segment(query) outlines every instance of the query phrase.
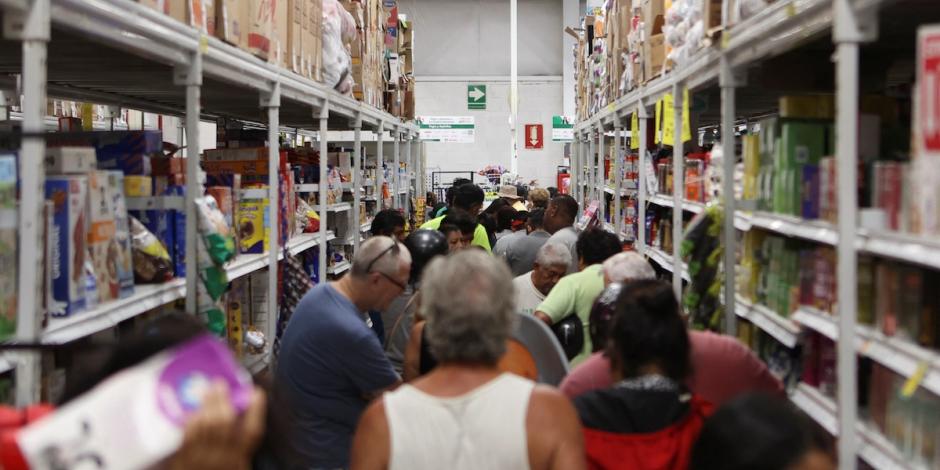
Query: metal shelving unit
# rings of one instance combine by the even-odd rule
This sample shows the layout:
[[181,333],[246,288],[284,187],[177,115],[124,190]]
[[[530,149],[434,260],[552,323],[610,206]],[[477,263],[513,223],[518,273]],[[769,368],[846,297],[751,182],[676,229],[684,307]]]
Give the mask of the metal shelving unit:
[[[877,468],[892,469],[919,468],[874,429],[858,421],[856,356],[865,355],[908,378],[927,365],[920,387],[940,395],[940,355],[902,338],[888,337],[867,326],[856,324],[857,255],[863,253],[940,270],[940,241],[893,233],[873,233],[859,228],[856,218],[859,93],[859,51],[862,44],[877,40],[879,10],[896,2],[892,0],[779,0],[750,18],[722,29],[721,37],[693,54],[691,58],[612,103],[575,125],[571,167],[584,169],[571,174],[577,200],[582,206],[605,191],[608,181],[598,181],[596,168],[603,163],[603,134],[630,128],[631,114],[638,113],[640,170],[638,220],[645,221],[646,203],[673,208],[674,252],[671,256],[649,245],[642,228],[637,235],[636,250],[673,272],[673,285],[680,294],[684,271],[673,267],[682,239],[683,212],[702,213],[704,206],[684,199],[682,179],[684,174],[680,133],[682,91],[710,92],[709,97],[719,97],[720,116],[710,116],[720,125],[722,142],[734,142],[739,113],[749,113],[746,79],[748,68],[829,35],[834,45],[836,101],[836,163],[838,170],[838,222],[830,223],[738,209],[734,198],[726,198],[723,209],[732,217],[723,217],[724,266],[736,266],[736,231],[761,230],[837,248],[838,311],[831,315],[802,307],[785,318],[763,306],[750,304],[735,293],[735,269],[724,269],[723,300],[727,306],[724,327],[728,334],[736,334],[738,317],[746,319],[784,345],[796,347],[804,330],[813,329],[838,342],[837,396],[835,401],[802,383],[790,398],[834,435],[839,435],[839,469],[854,469],[858,457]],[[666,94],[671,92],[676,113],[676,141],[663,143],[673,146],[673,195],[648,194],[645,180],[647,153],[647,129],[653,118],[652,106]],[[724,194],[734,194],[734,146],[726,146],[722,166]],[[735,98],[744,98],[741,109]],[[722,10],[727,16],[730,1]]]
[[[361,131],[375,133],[379,142],[389,133],[397,164],[402,160],[416,181],[423,181],[417,127],[256,57],[131,0],[0,0],[6,41],[0,42],[0,88],[15,88],[14,74],[21,74],[22,135],[20,179],[22,191],[18,217],[19,234],[17,339],[60,344],[89,335],[164,304],[185,298],[187,311],[196,312],[196,269],[188,269],[186,278],[155,286],[137,285],[133,297],[110,302],[67,318],[50,320],[46,328],[38,324],[36,312],[44,291],[35,259],[42,259],[36,247],[43,246],[42,207],[44,174],[42,164],[45,143],[43,135],[49,124],[45,114],[46,95],[123,107],[184,118],[186,142],[186,264],[195,267],[197,239],[194,197],[203,193],[197,174],[199,170],[199,121],[231,118],[268,128],[268,142],[278,142],[282,129],[316,131],[321,155],[327,155],[329,130],[354,132],[355,158],[353,181],[346,184],[355,196],[353,204],[344,204],[358,220],[359,203]],[[328,216],[338,208],[325,206],[327,185],[301,185],[300,190],[319,193],[320,232],[291,238],[287,244],[264,254],[239,256],[225,267],[231,279],[272,266],[287,253],[293,255],[318,246],[321,273],[326,273],[327,242],[335,237],[326,229]],[[16,403],[32,404],[39,398],[39,362],[36,353],[18,353],[9,357],[10,367],[16,367]],[[272,144],[269,148],[269,200],[278,200],[278,147]],[[268,269],[268,312],[277,315],[277,270]],[[246,360],[246,366],[255,373],[269,363],[269,350],[262,357]],[[270,228],[270,240],[279,240],[276,210]],[[271,344],[275,335],[276,321],[271,317],[266,334]],[[327,174],[326,158],[320,159],[320,175]],[[368,183],[381,187],[381,181]]]

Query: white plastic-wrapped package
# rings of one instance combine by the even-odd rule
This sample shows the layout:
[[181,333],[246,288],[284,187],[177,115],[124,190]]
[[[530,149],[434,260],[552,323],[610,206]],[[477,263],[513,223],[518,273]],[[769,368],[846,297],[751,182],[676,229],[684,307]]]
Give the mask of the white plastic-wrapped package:
[[704,33],[704,26],[702,20],[701,4],[694,0],[676,0],[667,11],[663,28],[666,44],[672,49],[667,55],[667,59],[678,65],[684,63],[700,46]]
[[352,90],[350,73],[351,69],[351,58],[345,44],[357,37],[358,33],[354,19],[337,0],[323,0],[322,45],[323,81],[326,85],[334,88],[343,93],[348,93]]

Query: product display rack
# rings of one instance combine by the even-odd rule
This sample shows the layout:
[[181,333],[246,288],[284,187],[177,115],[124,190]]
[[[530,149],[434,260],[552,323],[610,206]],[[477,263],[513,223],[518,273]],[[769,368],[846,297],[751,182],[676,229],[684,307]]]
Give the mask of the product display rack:
[[[390,134],[396,165],[404,160],[409,171],[419,171],[413,181],[420,182],[424,165],[418,159],[417,127],[385,112],[339,94],[317,82],[296,75],[131,0],[0,0],[6,41],[0,42],[0,74],[0,89],[17,90],[15,74],[21,74],[22,116],[22,137],[19,178],[22,190],[19,208],[17,340],[62,343],[84,337],[167,303],[185,298],[187,312],[196,312],[196,269],[187,269],[187,277],[158,285],[137,285],[134,295],[61,319],[51,319],[45,329],[39,324],[37,313],[44,290],[41,284],[38,247],[43,246],[42,207],[44,135],[50,123],[45,114],[47,95],[182,117],[185,123],[186,151],[186,266],[196,266],[196,218],[194,198],[203,193],[199,177],[199,122],[224,118],[259,124],[268,129],[268,142],[276,144],[283,129],[317,131],[320,154],[326,156],[330,130],[353,131],[355,140],[353,181],[348,185],[354,195],[354,204],[345,206],[358,218],[360,141],[362,130],[377,133],[379,143]],[[326,243],[335,237],[325,227],[332,208],[325,206],[327,185],[303,188],[319,193],[320,232],[293,237],[283,246],[264,254],[238,256],[225,267],[231,280],[276,264],[286,253],[293,254],[319,247],[319,273],[326,273]],[[20,406],[38,401],[40,364],[36,353],[11,353],[5,356],[15,370],[16,401]],[[269,145],[269,171],[268,200],[278,200],[278,145]],[[277,269],[268,269],[268,313],[277,315]],[[270,364],[270,347],[262,354],[245,358],[248,369],[255,373]],[[265,336],[272,345],[277,322],[271,317]],[[270,227],[270,240],[279,240],[276,215]],[[320,175],[327,174],[326,158],[320,158]]]
[[[701,213],[705,205],[684,199],[682,139],[677,131],[675,142],[663,142],[672,146],[673,195],[649,194],[646,186],[648,137],[647,128],[653,125],[653,107],[667,92],[673,95],[675,129],[682,129],[682,92],[718,91],[710,96],[720,96],[721,142],[735,142],[735,123],[748,113],[746,102],[736,103],[736,95],[745,95],[747,67],[803,46],[811,41],[830,34],[835,48],[835,112],[838,224],[770,213],[737,209],[733,198],[725,201],[723,227],[723,266],[736,266],[737,231],[756,229],[837,248],[837,308],[832,315],[801,306],[787,318],[766,307],[753,304],[736,295],[735,269],[724,269],[722,299],[727,308],[722,326],[728,334],[735,335],[739,316],[788,347],[796,346],[805,332],[813,330],[837,342],[837,388],[835,400],[801,382],[791,394],[791,400],[838,439],[839,469],[855,469],[857,458],[878,469],[921,469],[920,464],[907,459],[878,431],[858,418],[856,357],[866,356],[905,378],[922,376],[915,385],[940,395],[940,354],[899,337],[888,337],[873,328],[856,324],[857,255],[863,253],[935,269],[940,268],[940,243],[932,239],[899,233],[872,233],[858,227],[855,215],[858,207],[856,192],[859,100],[859,53],[862,45],[877,40],[879,10],[896,2],[888,0],[778,0],[752,17],[723,28],[720,38],[698,50],[689,59],[627,94],[575,125],[571,167],[585,169],[571,174],[579,205],[601,199],[608,183],[600,178],[608,132],[615,131],[613,142],[624,146],[632,114],[637,113],[639,128],[639,173],[637,250],[671,272],[676,293],[681,295],[685,270],[672,268],[673,259],[678,259],[683,229],[683,213]],[[669,255],[647,244],[643,227],[648,203],[673,209],[673,254]],[[735,158],[726,157],[735,147],[726,147],[721,169],[723,194],[734,194]],[[723,2],[723,14],[727,16],[731,2]],[[619,228],[607,224],[606,229],[619,234]],[[620,165],[619,151],[611,167]],[[619,176],[611,192],[620,185]]]

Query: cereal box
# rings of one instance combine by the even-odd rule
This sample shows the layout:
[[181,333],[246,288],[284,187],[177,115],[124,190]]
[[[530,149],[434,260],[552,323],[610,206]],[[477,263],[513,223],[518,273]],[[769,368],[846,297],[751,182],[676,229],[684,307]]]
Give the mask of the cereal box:
[[116,269],[116,275],[114,279],[117,281],[118,293],[118,298],[124,298],[133,294],[134,288],[134,274],[132,264],[132,254],[128,213],[124,194],[125,178],[123,173],[119,171],[108,171],[109,192],[112,198],[112,205],[114,209],[115,231],[115,236],[109,247],[109,266],[113,265]]
[[84,287],[84,269],[87,235],[85,210],[88,196],[88,179],[84,176],[48,176],[45,185],[45,198],[52,201],[54,209],[52,230],[47,234],[51,254],[50,273],[52,288],[52,299],[49,311],[51,316],[68,316],[85,308]]
[[269,214],[269,199],[240,199],[237,216],[237,229],[239,234],[241,253],[263,253],[268,248],[270,235]]
[[88,249],[90,254],[94,274],[97,282],[98,302],[104,302],[118,298],[119,284],[117,277],[117,265],[112,262],[116,259],[110,256],[112,243],[117,250],[114,200],[111,194],[109,182],[112,172],[104,171],[93,171],[88,174],[88,199],[89,221],[87,236]]

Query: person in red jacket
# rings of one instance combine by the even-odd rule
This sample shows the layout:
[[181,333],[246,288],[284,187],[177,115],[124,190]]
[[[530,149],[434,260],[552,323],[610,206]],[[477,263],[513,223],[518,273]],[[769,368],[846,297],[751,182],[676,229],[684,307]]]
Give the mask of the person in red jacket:
[[712,404],[689,392],[684,383],[690,372],[690,346],[688,334],[679,312],[679,307],[670,285],[660,281],[644,280],[625,285],[617,300],[616,314],[610,326],[606,352],[611,360],[612,387],[589,392],[577,397],[574,403],[583,424],[587,459],[590,469],[686,470],[690,452],[707,416],[713,412]]

